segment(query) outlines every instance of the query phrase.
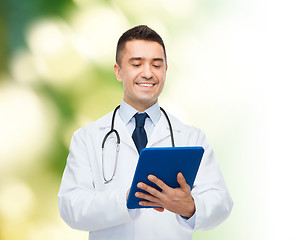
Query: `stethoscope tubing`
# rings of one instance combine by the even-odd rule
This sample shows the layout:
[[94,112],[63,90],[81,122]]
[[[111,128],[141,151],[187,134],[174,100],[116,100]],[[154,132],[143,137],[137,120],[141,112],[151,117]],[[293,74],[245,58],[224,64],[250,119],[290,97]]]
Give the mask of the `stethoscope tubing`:
[[[118,159],[118,155],[120,148],[120,136],[118,132],[114,127],[115,120],[115,116],[117,111],[120,107],[120,105],[114,109],[112,118],[111,127],[110,131],[106,134],[102,142],[102,174],[104,179],[104,183],[106,184],[112,181],[114,177],[116,172]],[[110,179],[106,179],[104,169],[104,149],[105,143],[110,134],[113,134],[111,133],[115,133],[117,140],[116,153],[116,157],[114,169],[112,176]],[[172,147],[175,147],[173,132],[171,123],[169,118],[166,112],[163,108],[160,107],[160,109],[164,114],[168,123],[171,137],[171,141]]]

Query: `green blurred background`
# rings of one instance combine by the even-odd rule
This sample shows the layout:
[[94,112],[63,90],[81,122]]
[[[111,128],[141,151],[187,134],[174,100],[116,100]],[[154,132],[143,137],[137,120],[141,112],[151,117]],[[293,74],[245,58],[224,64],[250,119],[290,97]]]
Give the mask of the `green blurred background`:
[[298,239],[298,234],[295,220],[298,213],[297,202],[297,139],[297,70],[297,5],[295,1],[235,0],[125,0],[30,0],[26,1],[0,0],[0,240],[88,239],[87,233],[70,229],[59,217],[57,196],[72,134],[77,129],[99,118],[112,110],[122,100],[122,86],[115,78],[113,68],[116,43],[121,34],[130,27],[141,24],[146,24],[156,30],[165,41],[169,63],[166,85],[159,104],[187,123],[202,128],[206,133],[218,159],[235,204],[232,214],[228,220],[215,230],[195,233],[193,239],[220,240]]

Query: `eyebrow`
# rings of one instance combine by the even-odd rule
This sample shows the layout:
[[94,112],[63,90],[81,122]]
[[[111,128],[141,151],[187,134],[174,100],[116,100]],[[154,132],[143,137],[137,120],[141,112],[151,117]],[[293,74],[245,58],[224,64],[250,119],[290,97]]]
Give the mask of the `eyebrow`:
[[[140,57],[133,57],[129,59],[129,62],[136,61],[144,60],[144,58]],[[159,61],[164,62],[164,59],[162,58],[154,58],[151,60],[155,61]]]
[[153,58],[153,61],[159,61],[163,62],[165,60],[162,58]]

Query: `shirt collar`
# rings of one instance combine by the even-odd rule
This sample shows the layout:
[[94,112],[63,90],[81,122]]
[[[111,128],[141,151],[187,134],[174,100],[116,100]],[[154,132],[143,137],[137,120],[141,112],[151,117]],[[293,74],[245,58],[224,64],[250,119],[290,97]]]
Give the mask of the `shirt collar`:
[[[121,118],[125,125],[127,125],[134,116],[134,115],[139,112],[134,108],[128,104],[123,100],[122,101],[121,105],[119,109],[119,114]],[[153,124],[156,125],[160,118],[161,114],[160,108],[158,102],[156,102],[156,103],[144,111],[145,112],[146,112],[152,121]]]

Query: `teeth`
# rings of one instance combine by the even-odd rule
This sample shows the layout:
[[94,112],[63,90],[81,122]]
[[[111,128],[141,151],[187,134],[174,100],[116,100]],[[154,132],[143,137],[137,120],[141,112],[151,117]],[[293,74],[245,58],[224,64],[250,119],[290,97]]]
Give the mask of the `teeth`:
[[138,85],[148,87],[153,86],[153,84],[140,84]]

